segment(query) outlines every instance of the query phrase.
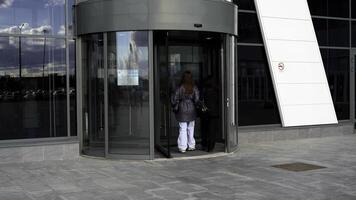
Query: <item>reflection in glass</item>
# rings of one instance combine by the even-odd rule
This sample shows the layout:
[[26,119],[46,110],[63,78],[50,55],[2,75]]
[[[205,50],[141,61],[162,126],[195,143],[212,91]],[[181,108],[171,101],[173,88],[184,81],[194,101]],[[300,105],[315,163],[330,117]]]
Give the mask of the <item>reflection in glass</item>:
[[264,47],[242,46],[238,46],[238,87],[239,94],[238,95],[238,117],[240,126],[270,124],[281,124],[277,105],[274,91],[268,66],[267,59],[265,54]]
[[69,74],[70,84],[69,88],[70,104],[70,122],[71,120],[70,127],[71,125],[70,130],[71,136],[76,136],[77,134],[76,127],[77,129],[77,125],[76,106],[76,61],[75,42],[74,40],[70,40],[68,48],[69,48]]
[[349,74],[349,50],[327,49],[321,49],[322,57],[323,57],[323,61],[327,76],[330,89],[334,104],[338,120],[345,120],[350,118],[350,112],[349,89],[350,85]]
[[0,33],[20,33],[20,25],[25,24],[21,31],[22,34],[43,34],[44,30],[53,35],[65,35],[65,7],[64,9],[65,0],[6,0],[4,1],[0,1]]
[[202,149],[206,146],[206,150],[224,151],[224,147],[225,142],[222,129],[222,105],[221,100],[223,87],[221,78],[223,58],[222,43],[224,40],[224,36],[216,33],[206,32],[176,31],[155,31],[153,38],[155,52],[154,67],[156,71],[155,82],[156,91],[155,92],[155,149],[167,157],[174,156],[178,151],[177,144],[178,132],[179,126],[171,105],[171,98],[174,92],[179,86],[184,71],[188,70],[192,72],[193,79],[200,92],[200,98],[209,109],[208,114],[197,118],[195,122],[195,129],[194,134],[197,149]]
[[104,77],[103,34],[94,34],[92,35],[84,36],[82,39],[82,54],[83,88],[82,87],[83,96],[83,153],[88,155],[97,156],[105,156],[105,142],[104,99]]
[[75,1],[73,0],[67,0],[68,20],[68,35],[72,35],[73,33],[73,8]]
[[19,54],[19,39],[15,37],[0,37],[0,119],[3,123],[0,124],[0,139],[13,139],[36,138],[66,136],[66,88],[65,49],[64,40],[58,39],[30,38],[22,38],[21,43],[22,48]]
[[144,31],[138,31],[136,32],[124,32],[108,33],[108,100],[109,144],[109,153],[113,154],[140,155],[149,155],[149,79],[148,54],[148,33]]

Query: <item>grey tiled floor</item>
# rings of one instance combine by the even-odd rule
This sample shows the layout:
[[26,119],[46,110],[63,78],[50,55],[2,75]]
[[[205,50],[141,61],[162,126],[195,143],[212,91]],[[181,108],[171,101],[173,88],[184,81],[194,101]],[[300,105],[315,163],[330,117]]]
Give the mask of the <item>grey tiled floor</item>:
[[[84,158],[72,161],[51,161],[15,164],[0,164],[0,200],[25,200],[30,199],[53,200],[90,200],[163,199],[176,200],[214,199],[218,200],[241,199],[252,200],[269,199],[273,200],[282,199],[288,200],[293,199],[328,199],[333,200],[356,199],[356,135],[349,136],[277,142],[242,146],[239,152],[222,157],[206,159],[158,161],[108,161]],[[292,162],[303,162],[325,166],[326,169],[304,172],[290,172],[270,167],[271,165],[282,164]]]

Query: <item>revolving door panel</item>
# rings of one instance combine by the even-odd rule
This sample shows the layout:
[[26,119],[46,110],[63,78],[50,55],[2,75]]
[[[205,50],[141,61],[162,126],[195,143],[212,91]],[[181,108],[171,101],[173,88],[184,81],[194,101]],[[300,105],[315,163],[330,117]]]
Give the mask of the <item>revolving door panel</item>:
[[81,38],[82,52],[82,71],[82,81],[83,85],[82,89],[83,93],[83,112],[82,116],[83,132],[83,142],[82,153],[86,154],[86,155],[102,157],[105,155],[105,122],[104,99],[104,56],[103,52],[104,52],[103,34],[95,34],[86,36]]
[[179,126],[172,108],[171,101],[172,96],[181,83],[182,76],[185,71],[191,71],[193,79],[200,92],[200,100],[204,101],[209,110],[208,114],[198,116],[195,122],[195,129],[194,133],[198,151],[195,155],[204,154],[205,151],[209,151],[225,152],[225,133],[223,130],[224,108],[223,89],[223,83],[222,76],[225,60],[223,48],[224,48],[224,34],[184,31],[156,31],[154,34],[155,63],[154,61],[155,75],[155,137],[155,148],[166,157],[173,157],[178,156],[177,141],[179,133]]
[[148,32],[144,31],[132,31],[130,32],[118,32],[108,33],[108,68],[107,72],[108,76],[108,154],[117,155],[149,155],[150,136],[149,131],[149,73],[148,50]]
[[129,32],[114,32],[88,35],[82,37],[81,41],[82,57],[82,71],[83,111],[82,115],[83,123],[83,137],[82,153],[88,155],[111,158],[120,158],[129,159],[133,158],[148,159],[150,154],[150,141],[149,114],[150,110],[149,99],[149,73],[148,50],[148,31],[131,31]]

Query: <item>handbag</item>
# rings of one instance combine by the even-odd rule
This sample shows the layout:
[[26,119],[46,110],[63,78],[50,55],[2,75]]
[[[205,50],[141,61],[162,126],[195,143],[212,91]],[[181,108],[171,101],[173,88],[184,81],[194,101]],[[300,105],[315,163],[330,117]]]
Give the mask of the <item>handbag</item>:
[[199,102],[196,107],[199,115],[203,115],[207,113],[209,110],[204,101],[199,101]]
[[178,103],[174,105],[172,105],[172,109],[173,113],[178,113],[179,107],[179,103]]

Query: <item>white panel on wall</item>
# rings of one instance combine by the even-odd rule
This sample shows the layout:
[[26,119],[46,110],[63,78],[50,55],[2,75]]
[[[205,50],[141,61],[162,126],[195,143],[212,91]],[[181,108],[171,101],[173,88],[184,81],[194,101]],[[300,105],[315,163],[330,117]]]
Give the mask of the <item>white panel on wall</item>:
[[[280,71],[278,67],[275,67],[272,69],[274,74],[277,73],[280,74],[274,78],[277,78],[275,79],[276,83],[325,83],[327,80],[325,75],[324,77],[324,69],[322,63],[300,63],[284,62],[285,66],[289,66],[282,71]],[[299,71],[303,71],[304,72],[303,76],[295,76]],[[277,66],[278,66],[279,62],[272,62],[272,66]]]
[[288,123],[286,127],[296,126],[307,125],[313,125],[330,124],[334,124],[336,119],[334,119],[330,117],[330,113],[334,113],[334,109],[333,105],[329,104],[321,104],[317,105],[310,105],[288,106],[283,106],[283,111],[284,117],[285,119]]
[[328,87],[325,87],[325,84],[322,83],[318,84],[312,84],[308,83],[302,84],[297,83],[299,84],[279,84],[280,96],[280,101],[281,105],[289,106],[290,105],[308,105],[325,104],[329,104],[331,103],[329,99],[324,97],[328,95],[330,92]]
[[307,0],[255,0],[256,7],[264,41],[271,74],[279,108],[282,123],[283,127],[328,124],[338,123],[330,91],[316,36],[307,2]]
[[[304,20],[293,20],[274,18],[265,18],[264,17],[263,22],[265,25],[265,32],[266,36],[270,39],[285,40],[290,40],[311,41],[315,41],[314,29],[313,26],[312,22]],[[288,29],[284,28],[280,28],[283,27],[289,27]]]
[[258,8],[256,8],[261,15],[265,17],[283,18],[298,19],[303,19],[308,20],[310,16],[310,14],[308,6],[307,1],[293,0],[259,0],[257,1],[255,0],[255,3],[258,3]]
[[277,61],[290,62],[308,62],[308,63],[312,62],[319,63],[321,59],[321,57],[319,49],[317,42],[292,41],[282,40],[270,40],[266,39],[268,40],[267,47],[270,53],[271,61],[273,62]]

